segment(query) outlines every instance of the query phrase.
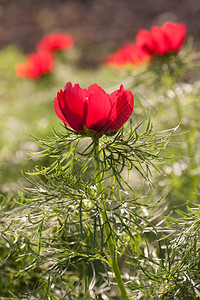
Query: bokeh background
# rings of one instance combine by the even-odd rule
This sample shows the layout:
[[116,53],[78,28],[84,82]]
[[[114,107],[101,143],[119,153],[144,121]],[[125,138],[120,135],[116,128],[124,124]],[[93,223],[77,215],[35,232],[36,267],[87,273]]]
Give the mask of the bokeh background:
[[[188,34],[193,36],[196,46],[200,47],[200,0],[194,0],[128,0],[73,0],[69,1],[65,0],[0,0],[0,48],[4,47],[9,44],[14,43],[22,48],[25,53],[33,51],[36,42],[41,39],[44,34],[54,31],[66,31],[74,35],[77,45],[83,50],[81,59],[91,65],[92,50],[96,47],[101,47],[103,50],[102,44],[113,45],[115,42],[118,46],[124,42],[133,41],[139,28],[149,29],[153,25],[162,25],[164,21],[182,22],[186,23]],[[99,58],[94,56],[97,62]],[[90,55],[88,60],[87,52]]]

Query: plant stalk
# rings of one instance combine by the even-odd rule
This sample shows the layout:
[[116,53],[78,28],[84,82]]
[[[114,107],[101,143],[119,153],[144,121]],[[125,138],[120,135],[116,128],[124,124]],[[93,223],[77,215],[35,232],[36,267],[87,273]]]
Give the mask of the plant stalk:
[[99,201],[101,209],[101,216],[103,221],[104,227],[104,231],[107,242],[108,250],[110,257],[108,258],[117,282],[119,290],[121,294],[122,300],[128,300],[129,298],[122,278],[121,275],[117,259],[117,254],[115,248],[115,244],[113,240],[112,233],[112,228],[107,216],[105,201],[106,200],[103,191],[103,186],[101,178],[101,171],[99,163],[98,164],[99,158],[99,140],[97,139],[98,140],[94,140],[95,146],[94,158],[95,162],[96,174],[96,178],[98,191],[101,196]]

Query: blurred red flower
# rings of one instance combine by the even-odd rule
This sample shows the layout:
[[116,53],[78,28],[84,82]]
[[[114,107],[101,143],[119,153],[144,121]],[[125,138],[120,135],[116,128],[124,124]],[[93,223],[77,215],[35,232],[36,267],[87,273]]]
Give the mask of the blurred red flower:
[[70,35],[64,33],[58,32],[60,33],[49,34],[45,35],[41,41],[36,45],[37,50],[46,50],[51,52],[55,52],[63,50],[66,50],[70,48],[74,45],[74,38]]
[[106,64],[110,64],[118,66],[127,65],[137,65],[141,63],[143,63],[149,60],[151,57],[150,53],[148,52],[144,49],[140,47],[139,47],[135,44],[125,44],[116,51],[115,53],[108,56],[105,61]]
[[125,90],[122,84],[119,89],[108,95],[98,84],[90,85],[88,89],[83,89],[76,83],[73,88],[72,83],[68,82],[65,87],[64,91],[60,90],[57,94],[57,96],[54,101],[55,111],[58,117],[68,126],[78,132],[84,132],[88,133],[88,131],[92,134],[100,137],[104,134],[111,134],[120,129],[130,116],[133,110],[134,98],[131,92]]
[[143,29],[139,30],[139,31],[136,37],[136,42],[137,46],[147,51],[151,54],[161,55],[166,53],[168,52],[179,51],[181,48],[185,39],[186,33],[186,28],[185,24],[181,23],[174,23],[166,22],[162,27],[154,26],[152,27],[150,32],[148,31]]
[[33,53],[27,56],[27,59],[25,63],[20,63],[16,65],[15,70],[16,75],[21,78],[27,78],[36,80],[37,79],[41,76],[49,73],[52,71],[54,64],[54,60],[52,56],[49,52],[45,51],[40,51],[37,53]]

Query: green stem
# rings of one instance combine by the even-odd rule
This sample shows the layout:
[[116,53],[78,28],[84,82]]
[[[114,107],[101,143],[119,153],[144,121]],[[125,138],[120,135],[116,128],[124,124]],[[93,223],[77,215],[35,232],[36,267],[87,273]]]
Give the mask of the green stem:
[[94,152],[95,158],[94,156],[95,161],[96,175],[97,186],[99,193],[101,196],[100,201],[101,213],[102,221],[103,219],[105,237],[106,237],[109,254],[110,257],[108,258],[113,272],[115,275],[116,281],[123,300],[125,300],[129,299],[129,297],[125,288],[124,284],[120,271],[117,259],[117,254],[115,248],[115,246],[112,235],[112,229],[111,225],[107,216],[106,209],[105,200],[103,190],[103,185],[101,179],[101,171],[99,163],[99,140],[94,140],[95,146],[95,154]]

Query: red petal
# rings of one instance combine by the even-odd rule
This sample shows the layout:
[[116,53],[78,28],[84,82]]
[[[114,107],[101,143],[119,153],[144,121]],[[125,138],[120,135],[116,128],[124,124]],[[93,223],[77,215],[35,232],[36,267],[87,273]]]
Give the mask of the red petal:
[[125,44],[120,48],[113,54],[107,57],[106,62],[107,64],[122,65],[128,64],[135,65],[145,61],[150,58],[150,54],[146,51],[139,47],[135,44]]
[[84,123],[83,115],[84,109],[84,105],[86,97],[84,90],[80,88],[79,84],[75,84],[73,89],[71,82],[68,82],[65,87],[63,95],[63,97],[58,98],[61,111],[64,117],[67,121],[69,123],[70,127],[77,131],[83,131]]
[[52,70],[54,63],[53,57],[49,53],[42,51],[43,52],[33,53],[27,56],[27,58],[26,63],[18,64],[15,69],[16,74],[20,77],[34,79],[38,79],[41,75],[49,73]]
[[66,119],[63,115],[63,114],[60,108],[59,101],[62,97],[63,99],[63,92],[61,89],[60,92],[57,93],[57,97],[55,98],[54,103],[55,111],[57,115],[67,126],[71,127],[67,120]]
[[70,35],[61,32],[57,32],[59,33],[49,34],[45,35],[41,41],[36,45],[36,49],[39,50],[45,50],[49,51],[54,52],[62,50],[66,50],[72,47],[74,43],[74,38]]
[[124,90],[123,84],[122,86],[121,84],[120,90],[118,90],[114,92],[110,95],[111,102],[112,104],[112,108],[110,116],[110,122],[108,130],[119,130],[128,119],[132,113],[134,101],[133,94],[129,91]]
[[185,24],[181,23],[170,23],[168,22],[163,25],[163,31],[167,36],[170,43],[170,50],[174,51],[178,51],[182,45],[186,36],[186,28]]
[[153,38],[152,37],[151,33],[149,31],[141,29],[142,30],[139,30],[137,35],[136,38],[136,45],[141,48],[146,50],[150,53],[154,52],[155,48],[155,43]]
[[111,110],[111,104],[110,99],[108,94],[106,94],[104,90],[96,84],[92,85],[88,88],[88,99],[86,105],[86,113],[85,111],[86,120],[85,124],[87,128],[88,128],[99,133],[104,132],[106,123],[108,122],[108,118]]
[[155,26],[154,25],[151,29],[151,34],[155,44],[154,54],[155,53],[160,55],[165,53],[169,51],[170,49],[170,42],[167,36],[163,31],[161,27]]
[[105,95],[105,92],[99,85],[95,83],[95,84],[89,86],[87,90],[85,90],[87,95],[87,97],[88,97],[95,92],[99,92],[97,91],[104,93]]

